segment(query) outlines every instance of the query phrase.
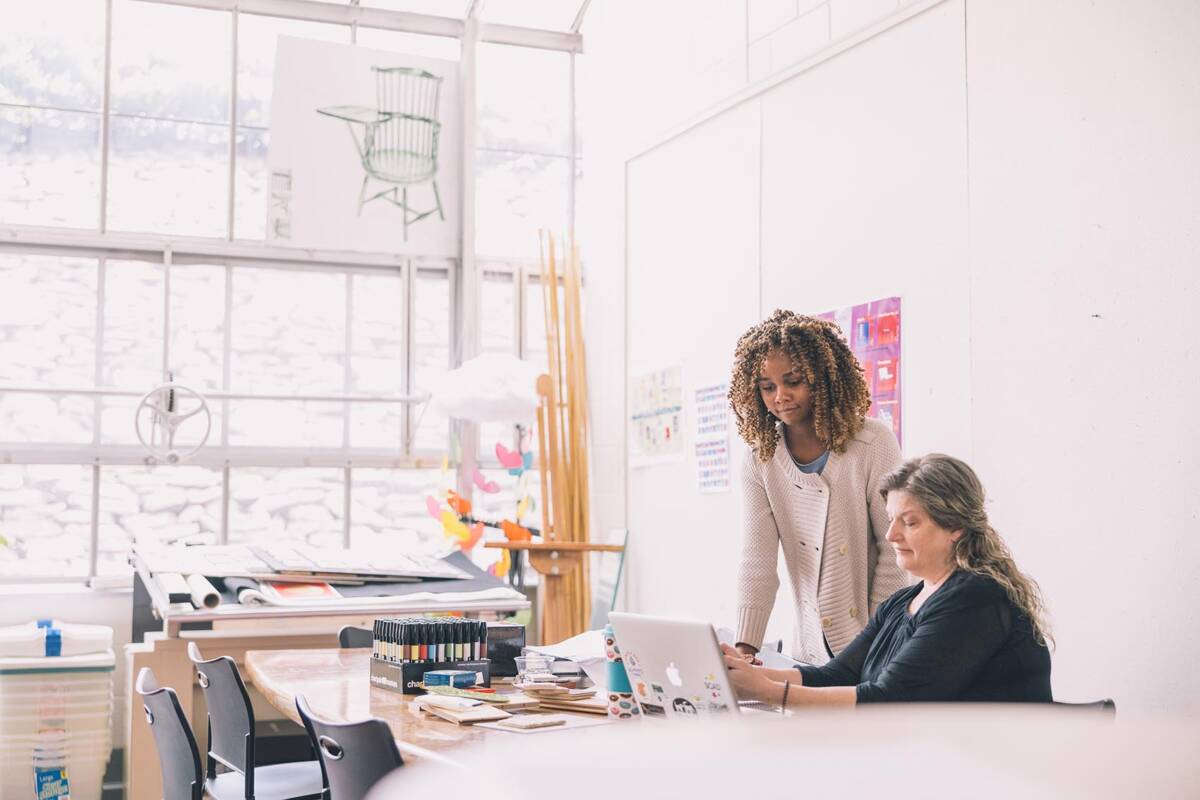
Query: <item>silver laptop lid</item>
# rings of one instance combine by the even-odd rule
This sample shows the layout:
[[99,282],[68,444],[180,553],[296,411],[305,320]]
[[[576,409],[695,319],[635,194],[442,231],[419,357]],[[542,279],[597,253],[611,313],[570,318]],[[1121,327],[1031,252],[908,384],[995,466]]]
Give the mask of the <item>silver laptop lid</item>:
[[738,703],[728,676],[715,630],[709,622],[658,617],[613,611],[609,616],[636,701],[645,716],[656,717],[712,715],[739,712]]

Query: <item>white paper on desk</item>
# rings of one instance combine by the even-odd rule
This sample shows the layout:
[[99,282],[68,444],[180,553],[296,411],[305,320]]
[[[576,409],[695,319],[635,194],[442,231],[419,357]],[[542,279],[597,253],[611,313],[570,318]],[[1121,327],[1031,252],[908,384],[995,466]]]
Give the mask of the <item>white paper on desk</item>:
[[570,660],[578,664],[585,673],[597,686],[607,687],[603,631],[595,630],[583,633],[557,644],[528,646],[526,651]]
[[532,734],[567,730],[608,724],[618,721],[609,717],[590,714],[562,714],[566,721],[563,724],[529,729],[518,729],[500,725],[498,722],[486,722],[478,723],[473,727],[503,731],[520,734]]

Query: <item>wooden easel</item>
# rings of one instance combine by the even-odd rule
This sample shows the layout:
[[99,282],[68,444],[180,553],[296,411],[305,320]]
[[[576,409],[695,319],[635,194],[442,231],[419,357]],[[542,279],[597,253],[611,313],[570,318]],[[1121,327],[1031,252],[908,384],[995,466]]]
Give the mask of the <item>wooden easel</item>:
[[562,274],[561,307],[554,237],[548,236],[548,259],[543,251],[541,281],[543,291],[549,373],[538,377],[538,460],[540,473],[543,542],[487,542],[485,547],[530,551],[530,562],[543,578],[540,638],[543,643],[556,643],[586,630],[590,619],[590,597],[586,551],[623,551],[623,546],[589,543],[589,497],[587,443],[587,390],[582,323],[578,248],[572,246]]

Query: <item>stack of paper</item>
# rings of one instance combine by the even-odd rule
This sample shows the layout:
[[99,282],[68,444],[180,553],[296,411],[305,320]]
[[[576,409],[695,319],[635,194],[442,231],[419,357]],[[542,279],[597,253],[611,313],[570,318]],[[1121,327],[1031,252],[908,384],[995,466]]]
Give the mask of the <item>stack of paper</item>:
[[597,697],[595,689],[566,688],[550,684],[536,687],[528,684],[524,688],[525,694],[536,699],[542,709],[575,711],[584,713],[607,714],[607,701],[603,695]]
[[493,705],[474,700],[458,697],[427,694],[416,698],[413,703],[423,710],[459,725],[467,725],[482,722],[496,721],[508,718],[512,715]]

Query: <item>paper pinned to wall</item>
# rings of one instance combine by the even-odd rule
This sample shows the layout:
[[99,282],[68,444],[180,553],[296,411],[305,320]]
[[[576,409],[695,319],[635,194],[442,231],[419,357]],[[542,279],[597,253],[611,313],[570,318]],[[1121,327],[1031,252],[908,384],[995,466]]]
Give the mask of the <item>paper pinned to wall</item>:
[[863,369],[871,399],[871,408],[867,415],[889,424],[902,446],[900,367],[901,351],[900,313],[901,303],[900,297],[891,297],[821,313],[816,316],[838,324]]
[[724,492],[730,490],[730,456],[729,427],[730,411],[728,396],[728,383],[719,383],[696,388],[694,392],[693,436],[696,467],[697,488],[702,493]]
[[635,467],[658,463],[682,460],[684,455],[682,366],[675,366],[633,377],[630,387],[630,464]]

